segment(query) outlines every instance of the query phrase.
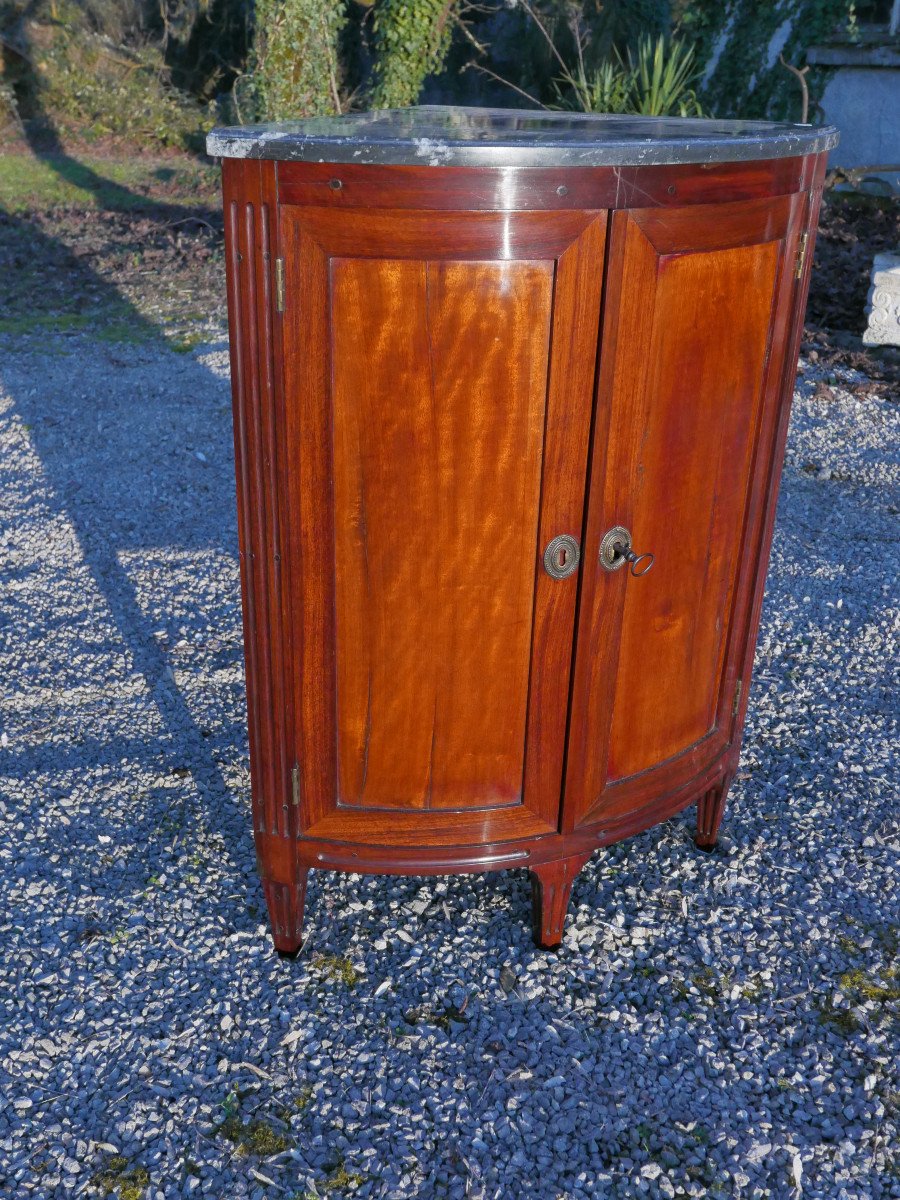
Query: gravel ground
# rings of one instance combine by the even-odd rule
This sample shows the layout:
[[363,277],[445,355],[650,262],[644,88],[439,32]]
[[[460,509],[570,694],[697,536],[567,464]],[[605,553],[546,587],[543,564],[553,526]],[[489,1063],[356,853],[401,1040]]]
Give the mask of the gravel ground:
[[462,1198],[900,1196],[898,1038],[897,790],[891,762],[895,724],[898,406],[850,371],[803,364],[743,757],[717,853],[703,856],[690,842],[693,812],[592,858],[575,885],[565,943],[557,955],[535,951],[526,927],[530,889],[524,872],[428,881],[314,874],[309,893],[307,949],[291,964],[271,952],[251,846],[226,350],[222,339],[181,356],[150,340],[126,349],[82,334],[9,338],[0,348],[0,683],[0,803],[6,834],[0,845],[0,1193],[4,1197],[145,1196]]

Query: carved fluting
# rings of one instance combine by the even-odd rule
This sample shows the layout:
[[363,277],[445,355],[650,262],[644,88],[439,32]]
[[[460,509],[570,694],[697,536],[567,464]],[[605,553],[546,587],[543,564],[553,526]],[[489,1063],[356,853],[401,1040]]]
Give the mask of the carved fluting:
[[584,855],[549,862],[535,866],[531,871],[532,895],[533,934],[536,945],[545,948],[553,948],[561,942],[565,920],[573,882],[579,871],[590,855]]
[[700,849],[711,850],[716,846],[731,777],[727,777],[701,796],[698,802],[696,844]]
[[301,948],[303,942],[302,928],[308,871],[301,869],[298,880],[290,885],[267,880],[262,881],[275,947],[282,954],[294,954]]
[[276,434],[275,357],[272,290],[273,231],[266,183],[257,164],[242,164],[243,169],[226,190],[233,192],[227,207],[229,310],[232,346],[235,447],[245,626],[245,649],[254,825],[256,832],[290,837],[288,757],[285,751],[284,655],[279,651],[283,624],[279,510],[274,465],[277,453]]

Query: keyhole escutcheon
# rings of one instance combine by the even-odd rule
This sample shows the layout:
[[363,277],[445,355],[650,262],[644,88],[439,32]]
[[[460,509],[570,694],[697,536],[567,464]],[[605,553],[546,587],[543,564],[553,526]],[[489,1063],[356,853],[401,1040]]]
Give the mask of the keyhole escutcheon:
[[545,569],[550,576],[556,579],[563,579],[574,573],[577,569],[580,557],[580,549],[577,540],[569,534],[563,534],[555,537],[549,542],[544,552],[543,559]]

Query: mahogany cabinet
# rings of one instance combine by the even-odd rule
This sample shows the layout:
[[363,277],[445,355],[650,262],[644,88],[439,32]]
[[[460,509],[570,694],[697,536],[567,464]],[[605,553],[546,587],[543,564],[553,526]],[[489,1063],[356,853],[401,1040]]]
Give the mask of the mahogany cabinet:
[[214,131],[207,148],[222,157],[254,834],[276,948],[298,950],[309,868],[427,874],[527,866],[533,875],[535,940],[548,947],[559,942],[573,878],[593,851],[698,803],[698,845],[712,848],[738,759],[825,162],[835,131],[801,126],[425,108]]

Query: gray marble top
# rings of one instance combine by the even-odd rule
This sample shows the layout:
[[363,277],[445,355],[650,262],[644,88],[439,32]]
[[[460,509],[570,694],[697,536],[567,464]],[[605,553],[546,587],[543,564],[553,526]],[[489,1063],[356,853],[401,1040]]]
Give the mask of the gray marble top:
[[425,106],[269,124],[216,128],[207,137],[207,153],[221,157],[292,160],[312,162],[445,166],[523,167],[528,166],[619,166],[703,163],[784,157],[815,153],[832,148],[839,141],[836,128],[754,121],[640,117],[506,109]]

